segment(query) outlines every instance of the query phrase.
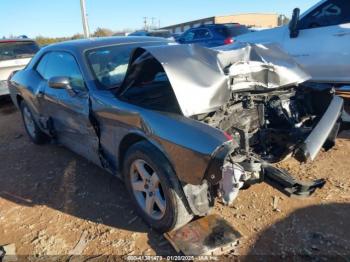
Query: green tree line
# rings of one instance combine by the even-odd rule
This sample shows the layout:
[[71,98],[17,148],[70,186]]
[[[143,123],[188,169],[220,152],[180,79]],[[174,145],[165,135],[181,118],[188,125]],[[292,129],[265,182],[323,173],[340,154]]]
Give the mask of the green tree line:
[[[37,36],[35,39],[37,43],[41,46],[49,45],[50,44],[64,41],[80,39],[84,38],[84,35],[82,34],[76,34],[70,37],[51,37]],[[91,35],[91,37],[102,37],[111,36],[117,34],[121,34],[125,33],[125,31],[121,32],[115,32],[109,29],[105,28],[100,28],[99,26]]]

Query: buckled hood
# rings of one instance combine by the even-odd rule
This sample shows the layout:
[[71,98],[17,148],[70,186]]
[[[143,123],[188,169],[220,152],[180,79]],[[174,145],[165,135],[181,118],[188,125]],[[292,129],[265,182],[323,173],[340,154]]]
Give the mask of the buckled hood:
[[[190,116],[210,112],[215,110],[229,101],[232,93],[245,90],[260,90],[278,88],[289,86],[297,85],[311,78],[291,57],[286,54],[276,45],[258,45],[245,43],[237,45],[231,45],[219,48],[213,49],[204,48],[197,45],[177,45],[155,46],[140,48],[136,49],[130,61],[129,68],[132,68],[134,63],[142,64],[139,58],[142,56],[147,60],[151,57],[158,61],[163,68],[173,89],[181,110],[185,116]],[[126,90],[130,86],[139,70],[128,70],[125,80],[122,86],[122,90]],[[145,63],[144,65],[150,66],[150,64]]]

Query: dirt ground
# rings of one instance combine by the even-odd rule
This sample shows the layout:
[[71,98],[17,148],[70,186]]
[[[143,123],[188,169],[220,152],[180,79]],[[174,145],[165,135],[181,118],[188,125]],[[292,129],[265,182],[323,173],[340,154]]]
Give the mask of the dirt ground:
[[[175,251],[161,235],[153,231],[136,215],[122,183],[87,161],[66,149],[57,145],[36,146],[31,143],[25,133],[19,114],[9,101],[0,100],[0,111],[0,245],[14,244],[17,256],[26,255],[40,257],[44,255],[83,255],[92,260],[103,256],[122,255],[176,255]],[[326,186],[307,199],[291,199],[265,184],[256,185],[247,190],[242,191],[233,207],[226,207],[217,202],[214,212],[220,214],[232,224],[243,236],[237,250],[238,254],[244,256],[249,255],[258,259],[261,255],[281,258],[296,255],[305,258],[312,258],[317,255],[336,256],[346,261],[350,256],[350,133],[343,132],[337,142],[336,147],[329,152],[322,152],[315,162],[303,165],[292,160],[282,163],[284,167],[297,176],[307,180],[322,178],[327,180]]]

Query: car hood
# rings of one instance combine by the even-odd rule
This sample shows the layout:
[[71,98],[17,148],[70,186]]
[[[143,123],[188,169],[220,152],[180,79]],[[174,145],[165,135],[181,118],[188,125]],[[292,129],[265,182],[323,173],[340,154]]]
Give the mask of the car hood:
[[[182,111],[185,116],[197,115],[214,111],[229,101],[233,92],[245,91],[264,90],[296,85],[311,78],[294,60],[282,51],[277,45],[263,45],[243,43],[238,45],[234,45],[213,49],[204,48],[197,45],[176,45],[138,48],[133,54],[128,67],[132,69],[132,65],[142,55],[146,57],[152,56],[163,68],[169,80]],[[141,72],[143,70],[134,70],[132,73],[128,70],[123,84],[121,88],[122,92],[129,88],[136,77],[137,72]]]

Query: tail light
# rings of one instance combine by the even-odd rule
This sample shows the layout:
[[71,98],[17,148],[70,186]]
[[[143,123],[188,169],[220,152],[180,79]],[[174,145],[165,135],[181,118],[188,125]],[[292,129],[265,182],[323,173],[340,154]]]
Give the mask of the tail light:
[[226,38],[224,41],[225,46],[226,45],[234,43],[234,39],[232,37],[228,37],[230,38]]

